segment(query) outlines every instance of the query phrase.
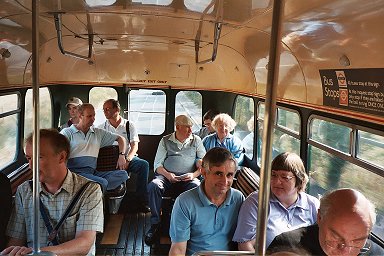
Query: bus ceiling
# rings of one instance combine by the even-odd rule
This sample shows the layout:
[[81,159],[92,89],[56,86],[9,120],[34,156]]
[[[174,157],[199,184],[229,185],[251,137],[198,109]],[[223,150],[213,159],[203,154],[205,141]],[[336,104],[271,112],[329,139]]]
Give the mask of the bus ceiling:
[[[92,0],[54,1],[42,0],[40,4],[40,81],[42,85],[62,84],[139,85],[163,88],[168,87],[191,89],[230,91],[247,95],[265,96],[266,86],[273,1],[238,1],[234,0],[220,1],[165,0],[159,1],[100,1]],[[336,90],[326,87],[331,81],[336,82],[337,78],[332,78],[323,70],[350,70],[359,82],[376,83],[367,79],[374,69],[382,66],[384,35],[381,31],[383,1],[362,2],[358,0],[343,1],[333,0],[286,0],[282,28],[279,85],[276,96],[280,99],[311,106],[333,107],[326,100],[326,95],[336,95]],[[31,0],[18,1],[4,1],[0,21],[0,88],[31,86]],[[383,91],[382,86],[374,89],[372,93]],[[377,113],[381,118],[383,113]]]

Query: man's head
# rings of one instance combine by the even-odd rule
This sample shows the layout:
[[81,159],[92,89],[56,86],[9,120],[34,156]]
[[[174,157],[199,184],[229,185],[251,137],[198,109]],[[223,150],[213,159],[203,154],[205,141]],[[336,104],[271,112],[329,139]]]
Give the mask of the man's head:
[[78,110],[79,106],[83,104],[83,103],[79,98],[75,97],[71,97],[68,101],[66,105],[66,107],[70,116],[71,119],[76,118],[77,118],[78,114]]
[[[68,140],[65,136],[61,134],[55,129],[40,129],[40,148],[39,167],[40,181],[44,183],[48,183],[54,181],[59,177],[62,178],[62,176],[66,174],[66,162],[69,156],[70,150],[70,145]],[[32,133],[27,136],[25,140],[25,155],[28,161],[31,169],[32,168],[33,148],[33,137]]]
[[184,115],[180,115],[175,118],[176,133],[176,137],[179,141],[183,142],[184,141],[191,136],[192,132],[192,127],[193,123],[191,119],[188,116]]
[[92,126],[95,120],[95,111],[93,105],[88,103],[83,103],[85,104],[80,105],[78,112],[79,112],[79,116],[80,122],[79,120],[79,125],[88,129]]
[[226,148],[216,147],[209,150],[203,158],[202,169],[201,171],[204,178],[204,186],[207,196],[219,197],[225,195],[232,185],[234,176],[237,168],[237,163],[233,156]]
[[104,114],[106,118],[106,119],[110,119],[115,118],[119,116],[119,113],[121,109],[119,101],[118,101],[114,99],[109,99],[104,102],[103,107]]
[[212,122],[214,118],[217,114],[219,114],[220,113],[215,110],[211,109],[204,114],[203,119],[203,123],[204,125],[209,131],[211,133],[215,131],[213,127],[212,126]]
[[324,195],[320,201],[320,208],[318,213],[319,237],[320,244],[324,252],[328,255],[358,255],[360,251],[364,246],[372,228],[376,220],[376,215],[374,206],[365,196],[356,190],[352,189],[339,189]]

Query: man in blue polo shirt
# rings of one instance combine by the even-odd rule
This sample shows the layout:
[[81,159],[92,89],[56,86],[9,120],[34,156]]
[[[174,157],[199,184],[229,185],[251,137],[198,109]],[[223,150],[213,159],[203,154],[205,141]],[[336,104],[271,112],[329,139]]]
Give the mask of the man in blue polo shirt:
[[[73,124],[69,127],[64,129],[60,132],[70,141],[70,154],[67,165],[70,170],[80,175],[99,183],[102,187],[103,191],[116,189],[129,178],[127,173],[125,170],[127,163],[125,158],[126,146],[126,142],[124,138],[118,134],[112,133],[100,128],[92,127],[95,120],[95,111],[93,105],[86,103],[79,106],[79,124]],[[116,170],[106,171],[101,172],[96,170],[98,153],[101,147],[112,145],[116,141],[118,142],[120,155],[117,163]]]
[[191,255],[197,251],[229,250],[233,249],[231,242],[236,226],[238,213],[241,205],[244,200],[243,194],[238,190],[231,188],[237,165],[236,161],[232,155],[227,149],[216,147],[208,151],[204,157],[201,171],[204,179],[200,186],[183,193],[176,199],[172,212],[170,227],[170,235],[172,243],[169,255]]

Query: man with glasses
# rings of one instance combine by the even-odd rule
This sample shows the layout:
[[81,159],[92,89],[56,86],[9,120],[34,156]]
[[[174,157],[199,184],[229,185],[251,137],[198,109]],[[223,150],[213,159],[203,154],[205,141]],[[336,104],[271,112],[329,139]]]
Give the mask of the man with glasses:
[[147,187],[149,170],[149,163],[145,160],[142,159],[137,156],[138,146],[140,140],[135,126],[133,123],[121,117],[120,113],[121,109],[120,104],[116,99],[109,99],[104,102],[103,107],[104,114],[107,120],[98,127],[110,132],[118,134],[124,137],[127,143],[127,149],[124,153],[127,161],[125,170],[126,169],[128,173],[133,173],[137,175],[136,189],[137,197],[139,202],[138,206],[138,210],[145,213],[149,212]]
[[231,241],[236,225],[238,212],[243,201],[244,197],[241,192],[231,187],[236,169],[237,164],[235,159],[227,149],[217,147],[208,151],[204,157],[201,172],[204,178],[200,186],[183,193],[176,199],[171,217],[170,234],[172,243],[169,255],[191,255],[197,251],[229,250],[234,249]]
[[199,131],[195,133],[197,135],[202,139],[208,135],[215,132],[215,131],[212,125],[213,118],[220,113],[213,109],[209,109],[203,116],[203,126]]
[[304,249],[311,255],[359,255],[362,250],[366,249],[368,237],[376,219],[376,215],[374,205],[362,194],[355,189],[341,189],[325,194],[320,201],[320,207],[317,219],[317,224],[284,233],[276,237],[269,247],[268,252],[274,252],[283,251],[287,248],[296,249]]

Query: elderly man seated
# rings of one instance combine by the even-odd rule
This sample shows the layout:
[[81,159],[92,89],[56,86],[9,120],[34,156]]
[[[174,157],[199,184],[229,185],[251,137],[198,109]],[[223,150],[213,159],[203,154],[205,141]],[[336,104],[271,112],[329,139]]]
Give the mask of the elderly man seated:
[[320,199],[320,205],[316,224],[280,234],[272,242],[268,248],[268,252],[272,253],[286,250],[288,248],[292,251],[296,252],[305,250],[309,255],[360,255],[361,250],[365,247],[366,243],[376,219],[375,207],[363,194],[353,189],[346,188],[333,191],[326,194]]
[[160,214],[160,210],[162,201],[162,197],[165,191],[176,188],[185,191],[191,189],[200,185],[199,177],[202,160],[206,152],[201,140],[197,135],[192,134],[192,120],[188,117],[184,115],[180,115],[175,118],[176,131],[163,137],[160,142],[157,150],[154,162],[155,178],[148,184],[149,199],[149,203],[151,210],[151,227],[147,233],[144,241],[149,245],[153,244],[159,232]]

